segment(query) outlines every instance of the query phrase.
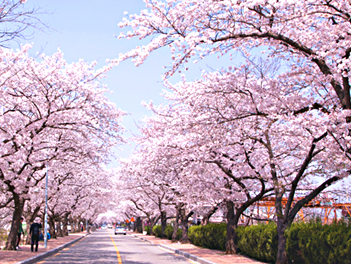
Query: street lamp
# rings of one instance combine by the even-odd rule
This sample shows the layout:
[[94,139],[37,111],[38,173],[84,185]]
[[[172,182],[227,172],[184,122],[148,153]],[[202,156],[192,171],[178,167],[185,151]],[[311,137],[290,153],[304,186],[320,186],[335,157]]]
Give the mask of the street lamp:
[[46,162],[46,177],[45,194],[45,210],[44,227],[44,248],[47,248],[47,233],[48,225],[47,221],[48,215],[48,207],[47,203],[48,197],[48,162]]

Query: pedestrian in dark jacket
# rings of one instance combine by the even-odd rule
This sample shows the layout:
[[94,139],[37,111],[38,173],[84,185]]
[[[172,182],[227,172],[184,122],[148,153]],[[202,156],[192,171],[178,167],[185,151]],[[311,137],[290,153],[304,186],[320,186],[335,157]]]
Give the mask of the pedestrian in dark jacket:
[[34,243],[35,245],[35,250],[37,253],[38,249],[39,237],[40,229],[42,228],[42,224],[38,220],[32,224],[30,228],[31,242],[31,250],[33,253]]

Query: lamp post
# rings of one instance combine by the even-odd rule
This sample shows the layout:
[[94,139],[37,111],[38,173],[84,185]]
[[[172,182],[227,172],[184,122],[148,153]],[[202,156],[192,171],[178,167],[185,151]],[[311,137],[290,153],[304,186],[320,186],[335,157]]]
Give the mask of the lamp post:
[[48,207],[47,203],[48,197],[48,163],[46,163],[46,176],[45,193],[45,210],[44,227],[44,248],[47,248],[47,234],[48,224],[47,220],[48,216]]

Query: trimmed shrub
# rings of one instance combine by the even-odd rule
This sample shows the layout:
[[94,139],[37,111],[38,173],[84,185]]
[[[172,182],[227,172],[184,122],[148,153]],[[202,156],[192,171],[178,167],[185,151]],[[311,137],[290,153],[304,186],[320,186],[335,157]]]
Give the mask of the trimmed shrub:
[[169,225],[167,225],[165,229],[165,232],[164,232],[167,239],[171,240],[173,231],[173,227]]
[[196,245],[197,246],[204,247],[203,242],[204,241],[203,236],[203,232],[201,232],[201,230],[202,226],[190,226],[188,230],[188,236],[192,244]]
[[307,224],[301,223],[292,225],[287,235],[287,247],[289,262],[292,263],[298,263],[315,264],[319,263],[334,264],[342,264],[351,263],[351,233],[350,226],[346,223],[334,223],[330,225],[322,225],[319,221]]
[[188,235],[190,240],[192,244],[202,247],[205,247],[210,249],[214,249],[225,250],[226,232],[226,225],[225,223],[219,224],[214,224],[212,223],[205,226],[192,226],[189,228]]
[[[164,232],[167,239],[171,240],[172,239],[173,227],[171,225],[167,225]],[[155,236],[161,238],[161,225],[155,225],[152,230]],[[182,230],[180,229],[177,230],[177,235],[176,239],[179,240],[182,236]]]
[[299,247],[300,239],[304,239],[303,237],[301,238],[299,236],[299,232],[303,227],[304,223],[299,223],[297,224],[293,224],[290,228],[288,232],[286,233],[287,237],[287,248],[286,246],[289,262],[290,263],[305,263],[304,259],[302,257],[301,251]]
[[238,247],[241,253],[252,258],[262,261],[270,263],[274,263],[276,258],[278,243],[277,229],[275,224],[270,224],[266,225],[262,224],[245,227],[237,227],[236,231],[238,242]]
[[154,225],[152,230],[154,235],[157,237],[161,238],[161,234],[162,230],[161,225]]

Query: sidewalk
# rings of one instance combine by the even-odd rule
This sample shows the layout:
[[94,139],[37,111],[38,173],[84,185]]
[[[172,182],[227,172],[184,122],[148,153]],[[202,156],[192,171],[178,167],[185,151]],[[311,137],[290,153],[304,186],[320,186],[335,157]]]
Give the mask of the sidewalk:
[[156,245],[160,246],[173,252],[176,254],[184,256],[200,263],[207,264],[211,264],[215,263],[220,264],[263,264],[263,262],[257,261],[241,255],[226,255],[223,251],[201,248],[191,244],[172,243],[169,239],[161,239],[153,236],[145,235],[138,233],[133,233],[132,235],[150,243]]
[[0,250],[0,260],[1,264],[27,263],[36,263],[30,260],[34,257],[37,261],[48,254],[53,254],[53,252],[57,252],[64,247],[69,245],[69,244],[73,243],[82,238],[86,235],[86,232],[82,232],[80,233],[73,233],[68,236],[64,237],[60,237],[56,239],[52,239],[48,240],[46,250],[44,247],[44,242],[42,241],[39,242],[38,252],[31,252],[30,245],[20,245],[20,249],[15,251]]

